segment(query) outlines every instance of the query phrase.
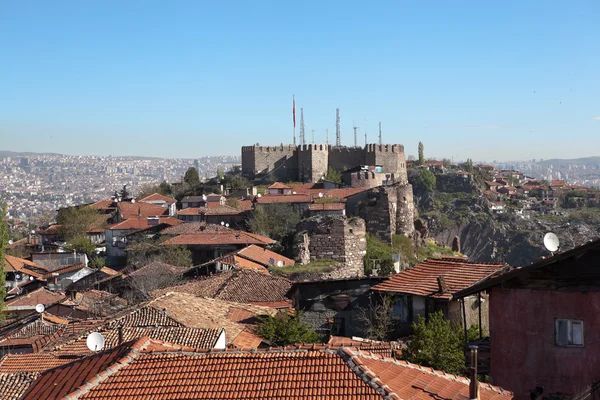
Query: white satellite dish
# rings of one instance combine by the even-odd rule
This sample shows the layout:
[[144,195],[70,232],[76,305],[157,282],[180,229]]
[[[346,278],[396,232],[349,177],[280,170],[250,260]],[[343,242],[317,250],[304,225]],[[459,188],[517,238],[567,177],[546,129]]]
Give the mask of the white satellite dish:
[[29,278],[32,282],[35,278],[33,276],[30,276]]
[[86,340],[87,347],[91,350],[94,351],[99,351],[103,349],[105,344],[105,340],[103,336],[103,335],[98,332],[94,332],[90,334],[89,334]]
[[207,201],[207,196],[206,195],[202,195],[202,197],[203,201]]
[[36,312],[41,313],[43,313],[45,310],[45,306],[42,304],[37,304],[35,308]]
[[283,267],[284,266],[284,262],[280,260],[277,262],[277,266],[279,267]]
[[551,232],[549,232],[545,234],[543,241],[545,248],[551,252],[555,252],[559,250],[560,246],[559,237],[558,239],[557,235]]
[[135,203],[135,199],[131,199],[131,203]]
[[11,245],[14,243],[12,239],[8,241],[8,244]]
[[256,196],[259,198],[263,197],[262,196],[260,193]]
[[321,192],[320,191],[318,195],[319,197],[320,198],[321,198],[325,195]]
[[225,224],[225,223],[223,220],[221,223],[221,226],[224,226]]
[[227,223],[224,225],[228,228],[229,227],[229,223]]

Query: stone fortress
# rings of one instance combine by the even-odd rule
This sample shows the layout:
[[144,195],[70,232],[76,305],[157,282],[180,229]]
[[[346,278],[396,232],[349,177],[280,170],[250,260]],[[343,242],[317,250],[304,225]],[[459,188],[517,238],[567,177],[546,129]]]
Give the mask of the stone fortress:
[[242,174],[250,179],[265,177],[272,181],[289,181],[316,182],[326,175],[329,167],[341,172],[354,167],[364,165],[381,166],[383,173],[393,176],[393,182],[407,182],[406,164],[404,146],[400,144],[368,144],[364,147],[353,147],[318,144],[304,144],[306,145],[254,146],[242,146]]

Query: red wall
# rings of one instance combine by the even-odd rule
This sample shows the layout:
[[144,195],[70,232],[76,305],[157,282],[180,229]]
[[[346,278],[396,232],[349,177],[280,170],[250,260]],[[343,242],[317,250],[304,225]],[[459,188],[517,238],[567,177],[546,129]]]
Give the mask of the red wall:
[[[544,387],[543,395],[559,392],[571,395],[579,393],[594,380],[600,379],[600,292],[580,293],[514,289],[505,289],[497,287],[492,289],[490,302],[491,376],[493,384],[498,385],[515,393],[515,399],[530,399],[529,391],[537,386]],[[554,344],[554,318],[578,319],[584,322],[584,348],[559,347]]]

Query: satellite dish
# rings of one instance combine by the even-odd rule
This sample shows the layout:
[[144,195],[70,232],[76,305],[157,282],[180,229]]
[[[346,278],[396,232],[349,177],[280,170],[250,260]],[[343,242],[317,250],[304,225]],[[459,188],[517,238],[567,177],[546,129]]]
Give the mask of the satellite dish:
[[228,228],[229,227],[229,223],[227,223],[224,225]]
[[105,344],[105,340],[103,336],[98,332],[94,332],[90,334],[89,334],[86,340],[87,347],[91,350],[94,351],[99,351],[103,349]]
[[36,312],[41,313],[43,313],[45,310],[45,306],[42,304],[37,304],[35,308]]
[[8,244],[11,245],[14,243],[12,239],[8,241]]
[[223,220],[221,223],[221,226],[224,226],[225,224],[225,223]]
[[260,194],[258,194],[257,197],[260,198],[263,196]]
[[207,196],[203,194],[202,197],[203,201],[207,201]]
[[16,276],[15,274],[15,278],[18,280],[22,279],[21,278],[21,275],[17,274]]
[[294,191],[292,194],[294,194],[294,195],[298,193]]
[[319,198],[321,198],[325,195],[321,192],[318,194]]
[[131,203],[135,203],[135,199],[131,199]]
[[33,276],[30,276],[29,278],[32,282],[35,278]]
[[277,262],[277,266],[279,267],[283,267],[284,266],[284,262],[280,260]]
[[559,237],[558,239],[557,235],[551,232],[549,232],[545,234],[543,241],[545,248],[551,252],[555,252],[559,250],[560,246]]

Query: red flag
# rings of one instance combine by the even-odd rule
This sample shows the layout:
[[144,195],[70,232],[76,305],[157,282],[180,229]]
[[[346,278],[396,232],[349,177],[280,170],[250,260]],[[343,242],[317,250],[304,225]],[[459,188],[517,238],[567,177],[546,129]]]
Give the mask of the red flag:
[[293,96],[293,119],[294,129],[296,126],[296,111],[295,100],[295,96]]

